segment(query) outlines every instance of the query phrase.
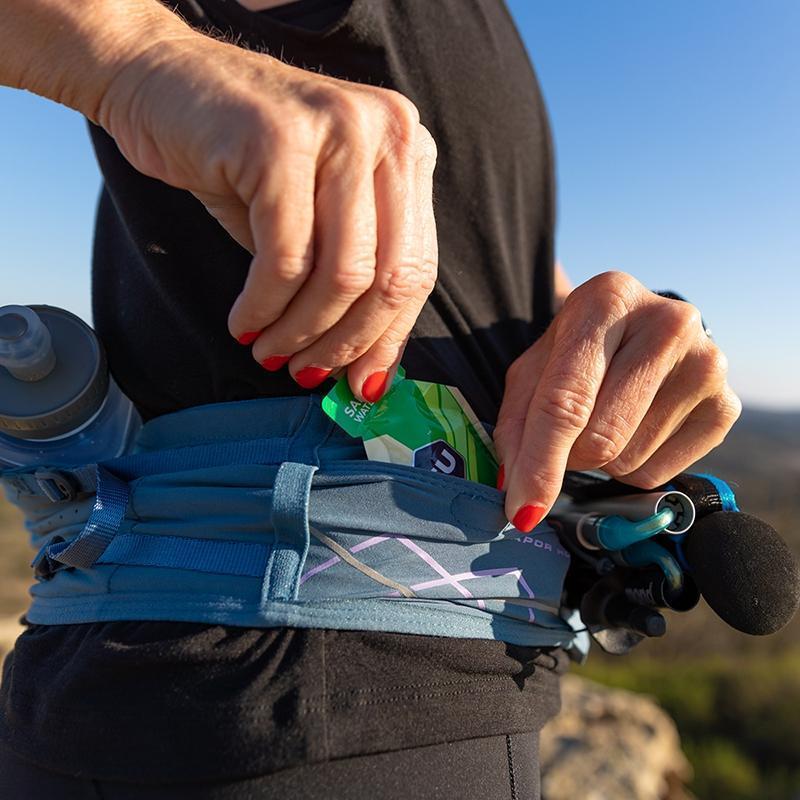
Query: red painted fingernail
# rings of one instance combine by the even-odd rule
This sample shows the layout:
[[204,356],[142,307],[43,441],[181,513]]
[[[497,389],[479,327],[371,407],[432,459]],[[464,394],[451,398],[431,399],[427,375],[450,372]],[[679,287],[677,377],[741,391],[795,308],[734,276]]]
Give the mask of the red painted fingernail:
[[547,509],[542,505],[524,505],[516,513],[512,521],[513,526],[524,533],[528,533],[540,523],[544,517]]
[[497,475],[496,481],[496,485],[497,489],[502,491],[505,481],[505,469],[504,464],[500,464]]
[[249,331],[251,332],[246,332],[240,335],[237,340],[239,344],[244,345],[248,345],[252,344],[255,340],[260,335],[261,331]]
[[388,371],[381,371],[372,374],[365,380],[362,386],[362,394],[365,400],[369,402],[377,402],[382,396],[385,390],[388,377]]
[[263,368],[269,371],[276,371],[280,369],[290,360],[290,356],[286,355],[274,355],[276,356],[271,356],[264,359],[260,362]]
[[296,373],[294,379],[302,388],[310,389],[314,388],[321,384],[330,374],[332,370],[311,366],[307,366]]

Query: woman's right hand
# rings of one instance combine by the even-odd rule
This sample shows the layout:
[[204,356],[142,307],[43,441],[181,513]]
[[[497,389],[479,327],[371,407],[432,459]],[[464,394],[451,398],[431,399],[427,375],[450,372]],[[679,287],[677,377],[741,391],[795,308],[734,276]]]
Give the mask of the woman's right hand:
[[225,230],[254,256],[244,285],[229,314],[229,333],[244,344],[252,344],[253,357],[267,369],[277,369],[287,362],[294,379],[307,389],[318,385],[332,372],[347,367],[350,386],[360,399],[377,400],[392,378],[410,332],[436,280],[438,249],[431,195],[436,147],[412,103],[397,92],[322,76],[186,29],[186,34],[145,50],[119,70],[104,93],[95,116],[137,171],[194,194]]

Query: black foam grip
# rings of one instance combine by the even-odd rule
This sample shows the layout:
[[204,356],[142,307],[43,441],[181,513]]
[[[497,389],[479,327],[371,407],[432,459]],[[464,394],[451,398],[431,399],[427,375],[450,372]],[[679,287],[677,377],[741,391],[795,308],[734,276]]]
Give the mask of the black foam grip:
[[716,487],[712,482],[699,476],[686,473],[678,474],[670,483],[671,486],[689,496],[693,503],[698,517],[704,516],[711,513],[719,512],[723,510],[722,500]]
[[728,624],[745,633],[759,635],[774,633],[786,625],[795,614],[800,604],[800,571],[788,547],[775,530],[761,520],[744,513],[722,511],[705,516],[694,525],[686,539],[686,555],[699,589],[711,608]]

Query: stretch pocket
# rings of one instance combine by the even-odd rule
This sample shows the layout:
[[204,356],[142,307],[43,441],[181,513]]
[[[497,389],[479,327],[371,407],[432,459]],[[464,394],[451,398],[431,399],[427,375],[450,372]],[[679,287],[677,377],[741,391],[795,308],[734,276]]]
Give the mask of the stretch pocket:
[[553,530],[545,523],[526,536],[507,525],[503,510],[503,495],[494,489],[465,480],[408,467],[374,462],[341,462],[327,464],[314,478],[309,506],[309,520],[313,539],[315,528],[338,546],[311,547],[301,578],[300,598],[380,598],[424,604],[439,603],[455,604],[478,613],[491,614],[540,625],[562,627],[559,614],[562,585],[570,559]]

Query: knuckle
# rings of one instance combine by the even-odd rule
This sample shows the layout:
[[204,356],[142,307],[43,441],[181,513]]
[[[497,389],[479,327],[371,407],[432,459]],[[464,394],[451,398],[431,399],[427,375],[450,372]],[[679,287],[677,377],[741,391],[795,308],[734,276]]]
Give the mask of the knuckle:
[[634,277],[629,274],[619,270],[608,270],[594,277],[591,281],[606,291],[624,294],[630,291],[638,282]]
[[627,273],[616,270],[611,270],[600,274],[592,281],[606,294],[617,298],[628,308],[632,306],[635,295],[641,291],[641,284],[632,276]]
[[731,427],[740,417],[743,409],[743,405],[741,400],[731,389],[726,387],[722,400],[724,406],[723,410],[723,414],[729,422]]
[[627,475],[634,472],[641,464],[641,460],[636,452],[630,452],[624,449],[612,460],[604,465],[604,470],[614,477],[619,477]]
[[417,136],[418,147],[421,159],[432,167],[434,166],[438,157],[438,149],[434,138],[430,132],[425,126],[420,124],[418,127]]
[[573,381],[572,385],[563,384],[551,389],[536,402],[536,410],[549,418],[561,430],[572,432],[581,432],[588,424],[593,408],[593,401],[591,392],[586,388]]
[[401,146],[401,149],[411,149],[416,147],[417,141],[421,126],[419,112],[413,102],[399,92],[392,90],[384,90],[382,96],[387,128],[390,139]]
[[616,319],[625,316],[634,306],[638,282],[628,274],[616,271],[609,271],[596,276],[575,289],[566,299],[564,306],[589,306],[595,314],[600,313],[607,318]]
[[398,119],[401,120],[411,128],[416,128],[420,123],[420,117],[419,112],[415,104],[407,97],[396,90],[386,89],[384,92],[384,100],[391,114]]
[[342,341],[335,341],[327,348],[323,363],[332,367],[339,367],[347,365],[351,363],[362,354],[354,342]]
[[712,345],[704,350],[699,356],[701,372],[705,385],[715,386],[724,382],[728,371],[728,362],[726,356],[718,347]]
[[691,304],[678,300],[665,299],[660,310],[660,324],[667,335],[676,339],[683,341],[691,338],[699,333],[701,329],[701,316],[699,310]]
[[740,417],[742,409],[742,405],[741,401],[735,393],[728,389],[719,398],[717,404],[717,409],[716,420],[712,428],[713,439],[715,443],[714,446],[719,446],[723,442],[735,423]]
[[364,259],[364,260],[349,262],[345,264],[340,264],[332,273],[330,281],[332,290],[337,296],[350,297],[358,297],[365,293],[372,285],[375,277],[374,264],[372,260]]
[[281,282],[291,283],[305,276],[311,268],[310,257],[306,255],[283,254],[274,259],[271,266],[271,271],[274,278]]
[[431,293],[435,286],[438,275],[438,261],[431,257],[426,256],[422,261],[419,273],[419,290],[427,295]]
[[337,139],[348,144],[354,151],[364,149],[371,137],[372,121],[363,100],[356,96],[350,96],[340,92],[340,97],[331,109],[332,130]]
[[421,265],[415,261],[409,260],[385,271],[377,285],[376,290],[380,303],[391,310],[400,310],[404,305],[417,296],[420,286]]
[[587,461],[596,467],[601,466],[617,459],[623,451],[629,436],[629,427],[624,423],[605,422],[597,425],[593,425],[586,429],[574,448],[575,455],[583,461]]

